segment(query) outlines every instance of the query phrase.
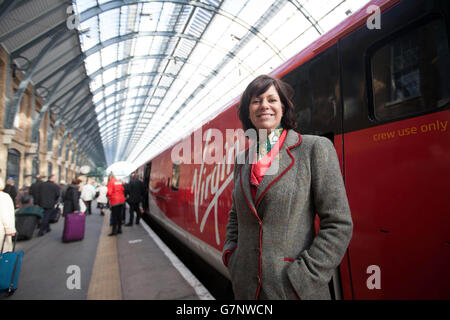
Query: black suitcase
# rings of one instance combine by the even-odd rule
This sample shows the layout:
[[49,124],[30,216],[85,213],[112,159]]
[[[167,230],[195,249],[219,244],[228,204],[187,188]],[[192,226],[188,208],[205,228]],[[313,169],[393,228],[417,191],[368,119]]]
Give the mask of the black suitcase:
[[15,220],[15,224],[16,230],[18,234],[17,236],[17,240],[27,240],[31,239],[36,228],[39,217],[36,215],[28,215],[23,214],[19,215],[16,215]]

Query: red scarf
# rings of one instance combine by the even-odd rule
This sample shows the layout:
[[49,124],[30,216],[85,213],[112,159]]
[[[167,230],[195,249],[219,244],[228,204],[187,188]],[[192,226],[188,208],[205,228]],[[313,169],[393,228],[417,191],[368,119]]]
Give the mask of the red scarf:
[[253,201],[256,201],[256,196],[257,188],[259,185],[265,174],[270,167],[273,160],[278,154],[280,149],[284,142],[287,135],[287,130],[283,130],[283,131],[278,141],[276,142],[268,153],[256,163],[252,164],[250,175],[250,183]]

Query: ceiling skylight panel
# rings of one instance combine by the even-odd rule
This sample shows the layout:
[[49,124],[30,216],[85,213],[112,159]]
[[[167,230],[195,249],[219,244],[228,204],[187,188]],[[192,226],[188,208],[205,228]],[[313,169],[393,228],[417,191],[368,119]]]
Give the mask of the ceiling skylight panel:
[[119,20],[120,8],[119,8],[111,10],[107,11],[106,11],[100,14],[99,13],[100,29],[100,38],[101,42],[103,42],[108,39],[113,38],[118,36],[119,34],[117,27]]
[[100,54],[99,52],[96,53],[91,55],[85,58],[85,64],[87,71],[88,75],[90,75],[101,67]]
[[97,89],[101,87],[102,83],[102,80],[101,75],[99,75],[92,79],[91,79],[90,83],[90,87],[92,92],[97,90]]
[[103,92],[101,92],[93,96],[93,100],[94,104],[96,104],[103,99]]
[[109,69],[103,72],[103,80],[106,84],[107,83],[111,81],[116,78],[116,68],[118,67],[112,67],[114,68],[109,68]]
[[107,98],[105,101],[105,105],[109,107],[113,105],[115,101],[115,96],[114,96]]
[[157,36],[153,36],[155,37],[150,37],[147,39],[141,41],[146,41],[149,47],[149,53],[152,54],[159,54],[163,53],[161,50],[162,44],[166,42],[164,41],[167,41],[167,37]]
[[100,51],[101,55],[102,68],[108,65],[117,60],[117,44],[115,44],[104,48]]
[[[152,92],[152,88],[141,87],[138,91],[138,95],[136,96],[141,97],[146,97]],[[146,83],[142,83],[142,86],[146,86],[147,85]]]
[[97,1],[95,0],[77,0],[75,1],[77,10],[80,13],[97,5]]
[[334,8],[340,3],[342,3],[342,0],[330,0],[323,3],[320,1],[306,0],[302,5],[305,11],[315,19],[316,21],[323,17],[324,15]]
[[189,61],[196,64],[201,64],[207,56],[208,55],[209,55],[211,50],[213,50],[211,47],[206,45],[202,43],[198,43],[193,52],[191,56]]
[[248,1],[249,0],[245,1],[224,1],[222,4],[221,9],[232,15],[236,16],[242,8]]
[[240,12],[238,16],[242,21],[246,21],[244,22],[252,27],[256,22],[267,10],[272,5],[274,1],[272,0],[251,0],[247,2],[247,3]]
[[115,92],[115,87],[113,86],[109,86],[105,88],[104,93],[107,96]]
[[318,32],[312,27],[311,26],[308,30],[303,33],[297,38],[290,43],[283,51],[284,55],[287,57],[291,57],[296,54],[302,50],[308,45],[315,41],[319,36]]
[[181,39],[177,48],[175,52],[175,55],[180,57],[187,58],[188,56],[192,50],[196,43],[195,41],[186,39]]
[[[236,56],[240,61],[244,61],[248,56],[254,52],[261,43],[261,40],[255,36],[248,41],[244,47],[240,49]],[[251,62],[249,65],[251,66]]]
[[155,14],[151,14],[149,15],[145,14],[141,14],[140,17],[139,27],[138,31],[141,32],[143,32],[152,31],[156,29],[158,20],[156,16],[155,18]]
[[181,6],[169,2],[165,2],[162,8],[161,12],[158,26],[156,30],[159,31],[166,31],[170,30],[175,22],[181,8]]
[[150,49],[150,44],[151,46],[153,37],[139,37],[137,42],[136,43],[134,52],[134,56],[143,56],[147,55]]
[[165,76],[161,77],[161,79],[159,83],[161,86],[165,86],[167,87],[171,86],[171,85],[174,80],[173,78]]
[[[264,40],[268,42],[273,44],[272,39],[273,38],[269,36],[272,34],[292,15],[292,7],[290,6],[285,6],[265,25],[262,27],[260,31],[263,36],[265,39]],[[268,49],[275,53],[269,46]],[[292,34],[292,30],[290,33]],[[281,48],[276,48],[279,49]]]
[[130,88],[127,93],[127,95],[129,98],[137,96],[138,92],[138,89],[134,88]]
[[98,40],[98,26],[97,17],[95,16],[81,23],[78,29],[80,34],[82,49],[85,51],[91,48],[96,45],[99,41]]
[[352,7],[349,1],[347,1],[336,8],[330,13],[322,17],[320,21],[319,20],[319,24],[325,32],[330,30],[334,27],[349,16],[345,13],[350,9],[352,13],[356,11],[364,4],[368,2],[368,0],[363,3],[359,2],[358,5],[353,5]]
[[180,62],[175,62],[175,60],[170,60],[166,69],[166,72],[169,73],[173,74],[177,74],[182,66],[182,63]]
[[129,86],[132,87],[136,87],[140,85],[143,78],[144,77],[134,76],[136,77],[132,77],[129,82]]
[[154,95],[157,96],[164,96],[167,92],[166,90],[159,88],[155,90]]
[[124,105],[127,109],[125,109],[125,113],[131,112],[132,111],[132,107],[136,105],[136,101],[133,97],[133,99],[127,99]]
[[269,37],[273,44],[277,46],[277,48],[281,49],[285,47],[295,38],[294,33],[291,31],[296,29],[296,33],[300,34],[300,33],[304,32],[307,28],[311,26],[307,19],[302,16],[296,15],[291,15],[279,28],[273,31],[273,32]]
[[138,74],[142,72],[145,68],[146,60],[144,59],[137,59],[132,61],[131,66],[130,73],[133,74]]
[[120,10],[121,10],[120,19],[120,35],[123,35],[129,33],[127,29],[128,14],[129,10],[128,12],[130,6],[122,6]]
[[104,108],[104,103],[99,103],[101,104],[98,104],[95,108],[96,113],[98,114],[103,112]]

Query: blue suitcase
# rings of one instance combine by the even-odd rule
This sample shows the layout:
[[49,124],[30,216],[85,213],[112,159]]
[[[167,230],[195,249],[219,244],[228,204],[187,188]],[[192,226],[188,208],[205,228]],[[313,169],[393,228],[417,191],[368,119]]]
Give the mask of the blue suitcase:
[[23,251],[15,251],[16,239],[17,235],[14,240],[13,252],[9,252],[3,253],[3,249],[6,238],[6,234],[3,240],[2,247],[0,258],[0,291],[7,291],[8,295],[12,295],[17,288],[18,281],[23,257],[24,254]]

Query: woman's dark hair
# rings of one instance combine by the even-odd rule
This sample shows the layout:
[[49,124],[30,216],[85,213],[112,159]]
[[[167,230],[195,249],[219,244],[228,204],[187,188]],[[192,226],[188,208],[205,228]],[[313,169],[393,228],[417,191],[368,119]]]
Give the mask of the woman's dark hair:
[[74,178],[72,181],[73,186],[74,185],[77,185],[81,183],[82,181],[82,180],[78,178]]
[[295,129],[297,126],[295,114],[295,108],[292,101],[294,94],[293,88],[288,84],[278,79],[265,75],[260,75],[249,84],[243,93],[238,108],[238,116],[242,124],[244,130],[247,130],[251,128],[256,129],[251,121],[249,117],[249,108],[251,100],[253,97],[261,95],[273,85],[277,91],[283,106],[283,115],[281,121],[281,126],[285,129]]

